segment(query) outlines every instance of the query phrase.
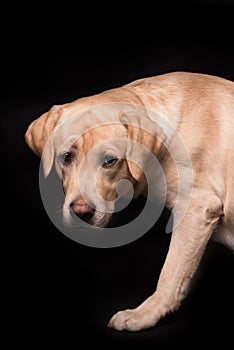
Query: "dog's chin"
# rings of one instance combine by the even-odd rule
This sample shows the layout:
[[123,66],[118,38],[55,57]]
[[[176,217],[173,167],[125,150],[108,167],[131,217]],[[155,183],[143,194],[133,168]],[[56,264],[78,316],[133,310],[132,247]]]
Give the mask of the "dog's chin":
[[88,223],[90,225],[97,228],[105,228],[109,223],[111,219],[112,215],[112,213],[104,213],[96,211],[95,213]]
[[88,229],[97,228],[105,228],[109,223],[111,219],[112,215],[112,213],[105,213],[97,211],[89,218],[88,216],[87,218],[83,219],[79,217],[75,214],[73,213],[69,213],[69,215],[63,215],[63,222],[65,226],[71,227],[90,228]]

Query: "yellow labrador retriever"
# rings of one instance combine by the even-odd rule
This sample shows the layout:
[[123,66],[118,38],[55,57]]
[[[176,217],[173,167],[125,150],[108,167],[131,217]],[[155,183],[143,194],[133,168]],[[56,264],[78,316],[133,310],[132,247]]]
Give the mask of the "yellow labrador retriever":
[[[62,105],[55,106],[31,123],[25,135],[27,144],[39,156],[43,158],[45,176],[49,174],[54,161],[61,176],[65,194],[63,213],[65,222],[69,224],[71,212],[94,226],[105,227],[111,219],[112,212],[108,206],[117,196],[116,187],[121,179],[128,179],[134,188],[135,196],[147,193],[147,180],[143,170],[147,167],[147,155],[143,156],[134,145],[139,144],[158,160],[166,178],[166,206],[172,210],[175,219],[173,226],[170,247],[155,292],[137,308],[120,311],[111,318],[108,325],[117,330],[137,331],[154,326],[165,314],[178,309],[186,293],[209,240],[213,238],[234,250],[234,83],[223,78],[203,74],[184,72],[175,72],[137,80],[126,85]],[[78,171],[82,173],[85,196],[81,192],[77,178]],[[100,196],[106,203],[103,210],[98,210],[98,200]],[[186,161],[181,150],[181,143],[189,156],[190,163]],[[52,142],[52,136],[59,126],[63,127]],[[75,129],[79,130],[80,136],[75,139],[73,134]],[[103,113],[94,109],[100,105],[104,106]],[[90,177],[92,173],[96,174],[95,185]],[[157,189],[157,174],[152,174]],[[69,120],[73,121],[67,127],[65,122]],[[81,163],[87,157],[87,161],[81,168]],[[186,211],[182,201],[187,201]],[[88,157],[89,151],[96,150]],[[183,188],[179,191],[179,181]],[[129,146],[124,140],[131,141]],[[73,119],[80,113],[81,117]],[[189,192],[189,202],[186,196]]]

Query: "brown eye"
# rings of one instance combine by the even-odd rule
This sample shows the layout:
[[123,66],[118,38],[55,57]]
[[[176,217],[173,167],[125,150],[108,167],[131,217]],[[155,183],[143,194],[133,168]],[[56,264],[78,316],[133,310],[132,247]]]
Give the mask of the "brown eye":
[[115,157],[110,155],[106,155],[103,162],[102,167],[106,168],[110,168],[112,166],[117,162],[118,158]]
[[70,152],[66,152],[62,154],[59,157],[60,162],[64,165],[68,165],[72,162],[73,156],[74,155]]

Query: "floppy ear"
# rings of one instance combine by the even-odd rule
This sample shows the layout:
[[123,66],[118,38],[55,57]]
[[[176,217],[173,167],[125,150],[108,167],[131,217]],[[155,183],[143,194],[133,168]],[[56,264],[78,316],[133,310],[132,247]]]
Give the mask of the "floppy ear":
[[136,159],[137,163],[143,165],[146,161],[145,157],[145,153],[142,148],[137,147],[137,152],[134,146],[136,143],[142,145],[149,151],[156,156],[157,156],[159,152],[166,137],[161,127],[155,122],[150,119],[146,114],[142,115],[135,114],[130,113],[128,114],[122,113],[120,116],[120,120],[126,128],[128,135],[128,139],[136,142],[129,142],[127,147],[126,158],[128,162],[128,166],[131,173],[134,178],[138,181],[142,181],[144,177],[144,173],[141,167],[140,167],[134,162],[129,159]]
[[28,145],[32,151],[40,157],[43,157],[43,163],[44,173],[46,177],[49,173],[53,165],[54,153],[53,140],[50,138],[57,124],[61,117],[64,109],[59,106],[53,106],[52,108],[30,124],[25,134],[25,140]]

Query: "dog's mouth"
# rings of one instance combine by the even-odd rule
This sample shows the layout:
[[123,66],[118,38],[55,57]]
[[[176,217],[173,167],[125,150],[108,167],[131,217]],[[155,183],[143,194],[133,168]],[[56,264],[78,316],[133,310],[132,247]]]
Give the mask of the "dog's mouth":
[[79,218],[79,222],[81,226],[86,226],[86,224],[93,226],[97,226],[95,224],[95,215],[96,211],[94,210],[91,212],[84,213],[82,216],[76,214],[77,213],[73,213],[71,214],[73,218],[75,214],[75,222],[76,220],[77,222]]
[[146,202],[146,198],[141,196],[137,199],[134,199],[130,201],[128,205],[122,210],[115,212],[107,212],[99,211],[93,203],[89,205],[85,202],[73,203],[71,204],[68,212],[66,212],[66,206],[64,209],[64,223],[69,226],[75,226],[81,228],[86,228],[90,229],[95,228],[109,228],[122,226],[127,224],[136,218],[140,214],[144,207]]
[[100,212],[94,209],[92,211],[85,213],[82,215],[78,215],[72,211],[71,215],[71,219],[70,219],[68,224],[72,226],[75,224],[77,226],[85,228],[103,228],[107,226],[111,218],[112,214]]
[[89,204],[82,199],[77,199],[79,200],[74,201],[69,205],[65,204],[63,210],[63,218],[64,224],[68,226],[72,226],[90,228],[94,227],[98,228],[102,228],[106,227],[111,218],[112,213],[108,213],[99,211],[93,203]]

